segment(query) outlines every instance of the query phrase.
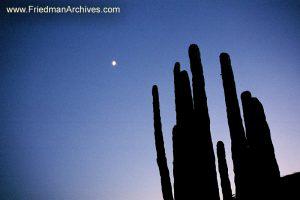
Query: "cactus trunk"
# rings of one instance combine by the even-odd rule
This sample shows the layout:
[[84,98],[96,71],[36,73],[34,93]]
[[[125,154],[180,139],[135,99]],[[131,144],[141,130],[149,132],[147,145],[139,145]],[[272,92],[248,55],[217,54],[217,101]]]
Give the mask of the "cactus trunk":
[[218,141],[217,146],[218,165],[220,177],[222,190],[223,196],[223,200],[232,200],[232,192],[229,178],[228,173],[228,169],[226,159],[224,144],[222,141]]
[[158,90],[157,86],[153,86],[152,92],[153,98],[153,102],[154,122],[154,126],[155,142],[157,154],[157,163],[158,165],[161,178],[161,183],[163,196],[164,200],[173,200],[172,187],[170,179],[169,172],[167,164],[167,160],[165,154],[164,142],[163,137],[161,121],[159,103],[159,97]]
[[243,125],[237,96],[235,83],[229,55],[225,53],[220,54],[221,71],[222,75],[225,98],[226,108],[229,128],[230,132],[231,142],[231,146],[232,158],[234,166],[235,179],[236,191],[236,195],[237,199],[248,199],[251,192],[251,187],[248,176],[251,169],[249,165],[247,144]]

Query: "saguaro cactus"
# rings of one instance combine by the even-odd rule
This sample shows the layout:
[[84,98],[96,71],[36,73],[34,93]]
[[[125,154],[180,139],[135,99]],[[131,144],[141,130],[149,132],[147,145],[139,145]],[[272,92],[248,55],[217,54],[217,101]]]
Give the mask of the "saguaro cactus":
[[210,132],[210,124],[206,99],[204,79],[199,50],[196,45],[191,45],[189,49],[189,54],[191,66],[193,87],[193,99],[191,92],[189,79],[186,71],[180,71],[180,67],[179,63],[175,63],[174,72],[175,96],[175,100],[177,116],[177,122],[174,128],[173,133],[174,170],[174,179],[175,199],[180,200],[190,198],[198,198],[218,200],[219,198],[214,155]]
[[230,58],[227,53],[221,53],[220,55],[221,71],[222,75],[225,98],[227,115],[229,128],[230,131],[231,143],[232,161],[233,159],[235,177],[236,193],[237,198],[242,199],[247,199],[250,197],[251,189],[251,182],[248,177],[251,168],[249,165],[247,144],[239,106],[233,72],[232,70]]
[[[179,62],[174,65],[174,83],[176,115],[176,123],[173,129],[173,151],[174,199],[177,200],[196,199],[211,200],[219,200],[219,193],[217,179],[214,153],[210,129],[210,120],[208,112],[205,84],[199,49],[196,44],[189,47],[190,64],[192,75],[192,90],[187,71],[181,71]],[[241,95],[242,101],[246,134],[244,128],[240,111],[232,68],[230,58],[228,54],[222,53],[220,57],[221,68],[225,99],[228,122],[231,140],[231,150],[235,177],[236,199],[241,200],[250,200],[255,199],[260,200],[277,198],[277,190],[280,183],[280,174],[276,159],[268,125],[266,119],[262,105],[257,98],[253,98],[250,92],[246,91]],[[157,161],[161,177],[162,191],[164,200],[173,200],[172,189],[164,146],[160,115],[158,91],[157,86],[153,86],[153,105],[154,117],[155,139],[157,154]],[[228,170],[225,155],[224,144],[220,141],[217,145],[218,164],[223,196],[223,200],[233,200],[232,192],[228,175]]]
[[175,102],[176,108],[176,124],[173,130],[173,152],[174,160],[173,164],[174,182],[174,195],[176,200],[181,200],[191,198],[199,198],[217,200],[219,199],[218,187],[213,147],[211,139],[209,119],[206,98],[203,71],[200,58],[200,53],[198,47],[195,45],[191,45],[189,51],[193,81],[193,99],[191,92],[190,82],[186,71],[180,71],[180,64],[176,63],[174,67]]
[[[187,72],[180,70],[180,64],[176,63],[174,67],[174,82],[175,94],[176,116],[176,124],[173,129],[173,152],[174,160],[173,164],[174,184],[174,196],[176,200],[195,199],[202,199],[219,200],[219,194],[214,154],[210,130],[210,122],[208,112],[203,73],[199,50],[196,45],[191,45],[189,49],[189,54],[193,79],[193,98],[189,78]],[[156,145],[158,157],[158,162],[161,175],[164,198],[170,198],[170,189],[168,181],[166,160],[164,156],[164,152],[159,112],[158,107],[157,87],[153,86],[154,110],[155,129]]]
[[256,191],[261,194],[262,197],[267,198],[271,198],[270,194],[274,194],[277,190],[276,188],[279,182],[280,174],[279,168],[275,156],[273,144],[271,138],[270,131],[266,119],[262,105],[257,98],[253,97],[249,91],[244,91],[241,96],[243,106],[243,110],[246,130],[247,140],[249,145],[250,155],[249,159],[251,160],[252,164],[253,173],[251,174],[255,177],[256,183]]
[[159,168],[161,179],[162,191],[164,200],[173,200],[172,187],[170,179],[169,172],[167,165],[167,160],[165,154],[164,142],[163,137],[161,121],[159,103],[159,97],[158,90],[157,86],[153,86],[152,90],[153,100],[154,123],[155,137],[155,142],[157,154],[157,163]]
[[201,61],[200,52],[198,46],[192,43],[189,48],[190,67],[192,74],[193,95],[194,111],[194,134],[195,136],[193,141],[194,143],[193,147],[195,148],[193,157],[195,159],[199,158],[195,163],[196,169],[194,169],[199,171],[197,179],[199,179],[199,183],[200,188],[198,190],[202,197],[205,199],[219,200],[219,196],[217,178],[216,170],[215,159],[210,129],[210,120],[208,111],[207,100],[205,89],[205,83],[203,73],[203,69]]
[[176,62],[174,69],[175,98],[176,112],[176,120],[177,122],[173,129],[173,154],[174,160],[173,164],[174,184],[174,193],[175,199],[179,200],[183,200],[189,197],[197,195],[195,187],[197,185],[194,179],[196,173],[194,169],[193,159],[193,152],[192,148],[191,140],[193,136],[193,105],[189,80],[188,75],[186,71],[180,71],[180,64]]
[[280,177],[280,173],[278,165],[275,157],[274,148],[271,137],[269,127],[266,120],[263,107],[259,100],[251,95],[250,91],[244,91],[241,96],[243,106],[243,110],[246,130],[247,140],[252,153],[254,153],[257,160],[256,162],[259,166],[261,172],[255,172],[261,174],[261,176],[266,177],[273,181]]
[[229,178],[228,173],[228,169],[226,159],[224,144],[222,141],[218,141],[217,146],[218,165],[220,177],[222,190],[223,196],[223,200],[232,200],[232,192]]

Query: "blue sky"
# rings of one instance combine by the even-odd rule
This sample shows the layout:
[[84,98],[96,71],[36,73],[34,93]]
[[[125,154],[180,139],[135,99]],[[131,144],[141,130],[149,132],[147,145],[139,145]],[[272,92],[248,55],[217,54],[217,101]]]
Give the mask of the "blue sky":
[[[163,1],[134,0],[126,3],[120,0],[74,1],[39,1],[30,1],[34,5],[115,5],[121,8],[121,14],[101,15],[8,15],[3,13],[5,3],[1,2],[0,59],[0,88],[2,96],[0,100],[1,113],[0,118],[0,199],[46,199],[57,200],[64,199],[83,200],[106,199],[115,200],[162,199],[154,142],[151,87],[155,83],[159,87],[163,128],[170,171],[172,167],[171,131],[175,121],[173,78],[172,72],[174,63],[179,60],[184,69],[189,69],[188,46],[192,43],[199,44],[204,68],[213,142],[221,140],[225,143],[230,170],[232,171],[230,144],[222,82],[220,74],[219,53],[228,52],[231,57],[238,93],[248,89],[262,102],[267,116],[278,161],[282,175],[289,174],[300,170],[299,126],[300,112],[299,74],[300,52],[300,1]],[[119,63],[114,69],[110,63],[114,59]],[[29,1],[22,4],[29,5]]]

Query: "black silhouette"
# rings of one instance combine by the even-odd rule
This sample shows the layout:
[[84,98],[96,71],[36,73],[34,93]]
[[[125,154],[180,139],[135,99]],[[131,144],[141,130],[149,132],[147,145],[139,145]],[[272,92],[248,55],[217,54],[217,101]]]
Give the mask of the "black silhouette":
[[[300,192],[297,190],[296,185],[300,186],[300,173],[298,173],[280,178],[280,172],[276,159],[269,129],[262,105],[257,98],[254,98],[249,91],[243,92],[241,96],[243,109],[245,128],[244,129],[237,96],[235,83],[229,55],[225,53],[220,53],[220,60],[229,130],[230,130],[232,159],[234,168],[236,193],[235,191],[235,198],[232,194],[225,154],[224,144],[220,141],[217,145],[218,162],[222,191],[224,200],[229,200],[236,199],[241,200],[264,199],[296,199],[300,196]],[[205,84],[199,49],[194,43],[189,48],[189,53],[192,76],[192,91],[187,71],[180,71],[180,64],[176,63],[174,67],[174,84],[175,92],[176,124],[173,129],[173,152],[174,200],[196,199],[220,200],[217,179],[214,153],[210,129],[210,121],[208,112],[207,101],[205,90]],[[158,89],[157,86],[153,86],[153,102],[155,137],[155,141],[157,153],[157,161],[161,177],[162,191],[164,200],[173,200],[172,189],[164,146],[161,124],[159,105]]]
[[156,86],[154,86],[152,91],[153,97],[153,102],[154,120],[155,138],[155,142],[157,154],[157,165],[158,163],[160,173],[163,197],[166,200],[173,200],[172,187],[170,179],[169,172],[167,165],[167,160],[165,154],[164,144],[162,130],[161,119],[160,114],[159,101],[158,90]]
[[220,57],[221,69],[224,91],[226,106],[227,115],[229,128],[230,132],[231,142],[231,147],[232,157],[234,168],[235,177],[236,195],[237,199],[251,199],[250,195],[251,191],[251,183],[249,173],[251,169],[250,161],[248,160],[249,154],[247,147],[247,143],[241,117],[239,105],[237,96],[235,83],[229,55],[225,53],[221,53]]
[[265,199],[272,194],[275,194],[271,197],[276,198],[275,196],[279,194],[273,193],[279,188],[277,188],[280,178],[280,173],[276,159],[268,125],[266,119],[263,108],[261,104],[257,98],[252,97],[250,91],[245,91],[241,95],[247,139],[250,156],[248,159],[251,161],[252,172],[251,173],[252,177],[253,185],[255,184],[256,192],[260,194],[260,199]]
[[244,119],[246,130],[246,136],[245,134],[241,118],[238,102],[233,74],[229,55],[223,52],[220,56],[221,67],[225,99],[227,110],[228,123],[230,131],[232,148],[232,157],[234,166],[236,190],[236,198],[244,200],[249,199],[269,199],[279,195],[276,193],[280,174],[276,159],[268,125],[265,116],[263,108],[257,98],[253,98],[250,92],[248,91],[243,92],[241,96],[242,100]]
[[228,173],[228,169],[226,159],[225,151],[224,147],[224,143],[222,141],[218,141],[217,146],[218,165],[220,177],[222,190],[223,196],[223,200],[232,200],[232,192],[229,178]]
[[282,177],[280,181],[280,185],[279,186],[282,194],[282,199],[285,199],[296,200],[300,199],[299,185],[300,181],[300,172],[296,173]]
[[213,148],[210,132],[210,123],[206,101],[206,97],[204,85],[204,79],[198,46],[192,44],[189,49],[189,54],[191,63],[193,90],[193,99],[191,93],[190,82],[186,71],[180,71],[180,64],[176,62],[174,69],[175,100],[176,110],[176,124],[173,129],[173,154],[174,160],[173,164],[174,186],[174,196],[176,200],[181,200],[198,197],[208,198],[209,197],[214,200],[219,200],[218,186]]

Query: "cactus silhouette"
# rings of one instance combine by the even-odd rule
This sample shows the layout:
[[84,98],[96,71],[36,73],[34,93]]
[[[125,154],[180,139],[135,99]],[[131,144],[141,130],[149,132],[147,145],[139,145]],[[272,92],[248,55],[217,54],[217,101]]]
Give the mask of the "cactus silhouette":
[[[241,96],[243,108],[244,117],[246,132],[247,139],[249,147],[250,156],[249,160],[251,160],[252,164],[252,175],[256,182],[256,191],[260,193],[262,199],[269,197],[270,199],[270,194],[275,193],[272,191],[277,191],[277,186],[279,182],[280,177],[280,173],[278,165],[275,157],[274,148],[272,142],[269,128],[266,119],[262,105],[257,98],[252,97],[250,91],[244,91]],[[272,197],[275,198],[275,196]]]
[[190,45],[189,52],[192,74],[193,98],[188,75],[186,71],[180,71],[180,64],[176,63],[174,67],[175,103],[176,107],[176,124],[173,129],[173,154],[174,160],[173,164],[174,186],[174,195],[176,200],[192,198],[196,197],[217,200],[219,199],[217,179],[215,165],[215,161],[213,147],[211,139],[209,119],[207,106],[203,73],[200,57],[200,53],[198,47],[195,45]]
[[218,163],[220,177],[222,190],[223,196],[223,200],[232,200],[232,192],[229,178],[228,173],[228,169],[226,160],[224,144],[222,141],[218,141],[217,145],[217,149]]
[[[214,152],[210,128],[210,120],[208,111],[204,77],[199,48],[193,43],[189,48],[190,67],[192,74],[192,89],[187,71],[181,71],[179,62],[175,63],[174,70],[174,84],[176,119],[176,123],[173,129],[172,135],[173,143],[173,158],[174,198],[172,192],[172,186],[169,174],[165,152],[159,106],[158,88],[155,84],[152,89],[153,101],[154,123],[155,141],[157,153],[157,162],[161,178],[162,191],[164,200],[182,200],[189,199],[220,200],[217,178]],[[231,141],[231,152],[234,174],[235,190],[235,195],[232,195],[231,185],[229,179],[224,144],[220,140],[217,144],[217,150],[219,171],[223,196],[223,200],[229,200],[236,199],[241,200],[286,198],[291,199],[300,199],[300,195],[295,185],[300,184],[300,177],[298,173],[281,178],[279,168],[275,156],[274,148],[263,107],[257,98],[253,97],[249,91],[243,92],[241,96],[245,130],[244,128],[239,105],[230,57],[227,53],[220,53],[220,60],[228,123]],[[285,195],[284,192],[289,192],[289,195]]]
[[158,90],[157,86],[153,86],[152,94],[153,96],[153,102],[154,120],[155,138],[155,142],[157,154],[157,165],[158,163],[161,179],[162,191],[164,199],[167,200],[173,200],[172,187],[170,179],[169,172],[167,165],[167,160],[165,154],[164,142],[163,137],[161,121],[159,103],[159,99]]
[[229,130],[230,130],[232,159],[234,167],[235,178],[236,194],[237,199],[250,199],[250,197],[252,182],[249,177],[251,170],[251,166],[248,158],[249,154],[247,147],[247,142],[242,121],[236,90],[235,82],[230,59],[229,55],[226,53],[221,53],[220,55],[221,71],[223,83],[225,99]]
[[265,117],[264,110],[262,105],[257,98],[252,97],[250,91],[246,91],[241,94],[246,131],[247,139],[252,156],[257,159],[257,164],[259,164],[259,171],[255,172],[260,174],[258,176],[266,177],[272,181],[276,180],[280,177],[280,173],[278,165],[275,156],[273,144],[271,138],[270,131]]

